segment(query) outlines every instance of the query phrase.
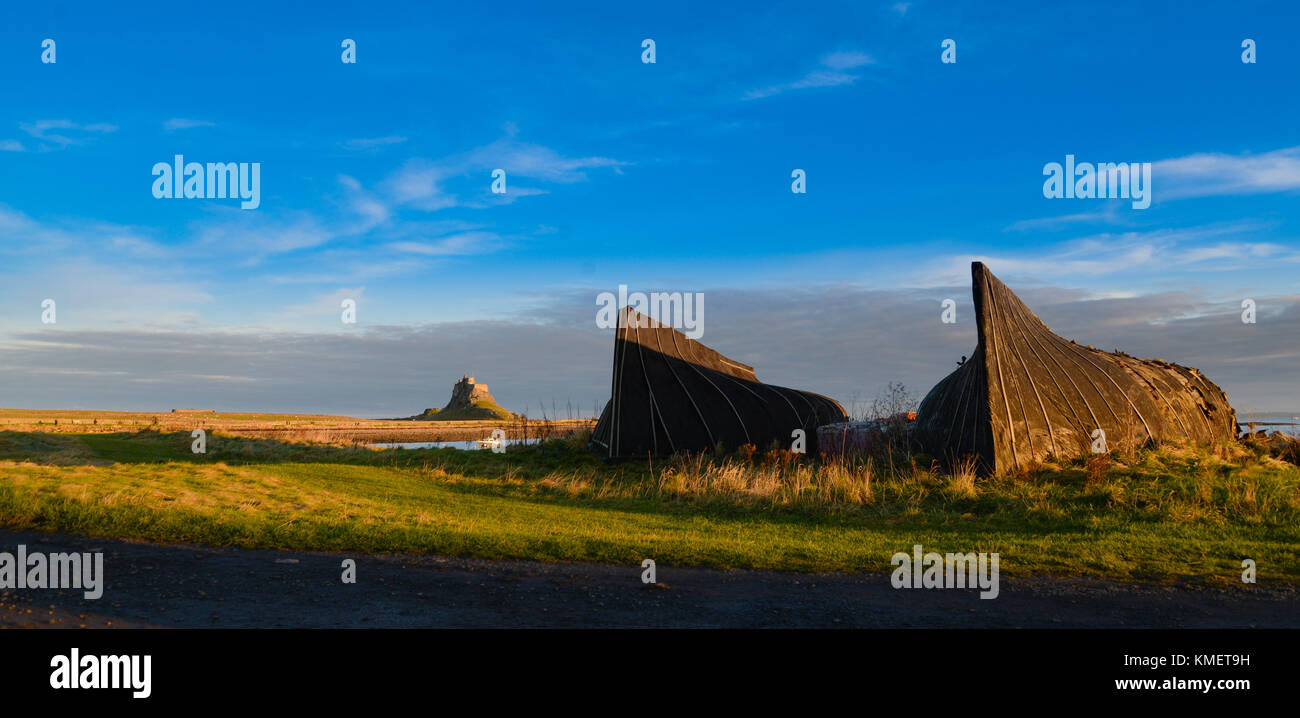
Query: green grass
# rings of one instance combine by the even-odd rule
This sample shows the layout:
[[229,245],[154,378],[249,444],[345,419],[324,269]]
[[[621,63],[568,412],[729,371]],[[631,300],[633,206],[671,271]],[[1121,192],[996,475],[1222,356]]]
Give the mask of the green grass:
[[790,457],[697,457],[606,467],[584,450],[581,436],[507,451],[387,450],[208,435],[208,454],[191,454],[189,433],[58,434],[0,432],[0,526],[111,537],[276,549],[423,552],[474,557],[638,563],[647,557],[665,564],[809,571],[889,571],[891,556],[920,542],[928,551],[998,551],[1005,574],[1087,575],[1158,582],[1183,579],[1239,586],[1243,558],[1256,560],[1261,582],[1300,583],[1300,469],[1245,448],[1222,447],[1214,451],[1145,451],[1118,465],[1056,464],[1002,477],[949,476],[910,464],[898,467],[823,465]]

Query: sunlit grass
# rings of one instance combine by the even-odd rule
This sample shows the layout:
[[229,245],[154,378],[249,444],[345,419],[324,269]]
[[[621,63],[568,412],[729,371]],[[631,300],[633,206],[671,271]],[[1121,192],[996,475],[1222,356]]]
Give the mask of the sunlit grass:
[[0,432],[0,524],[12,527],[160,541],[282,549],[435,553],[490,558],[603,561],[636,564],[648,557],[666,564],[815,571],[885,571],[893,554],[919,543],[934,551],[997,551],[1006,574],[1054,573],[1165,580],[1181,576],[1238,586],[1243,558],[1257,561],[1261,581],[1300,582],[1300,469],[1237,445],[1210,450],[1149,450],[1111,459],[1106,467],[1079,462],[1037,466],[996,478],[977,477],[970,466],[948,473],[907,460],[819,463],[781,451],[696,456],[605,466],[585,450],[583,436],[505,451],[387,450],[209,435],[208,454],[191,454],[189,434],[146,432],[84,435]]

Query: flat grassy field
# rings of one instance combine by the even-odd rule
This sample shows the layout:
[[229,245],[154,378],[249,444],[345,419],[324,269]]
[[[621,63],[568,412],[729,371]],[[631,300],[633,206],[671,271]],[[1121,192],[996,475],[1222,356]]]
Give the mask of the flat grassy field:
[[997,478],[949,475],[911,464],[898,466],[820,464],[788,455],[699,457],[605,466],[585,451],[585,436],[575,436],[506,451],[388,450],[209,434],[206,454],[191,454],[188,432],[141,431],[88,434],[0,431],[0,526],[142,540],[279,549],[433,553],[471,557],[639,563],[645,557],[665,564],[803,571],[883,572],[891,570],[890,557],[919,543],[929,552],[998,552],[1006,575],[1085,575],[1152,582],[1183,580],[1239,587],[1243,558],[1256,560],[1260,583],[1300,584],[1300,468],[1270,457],[1259,447],[1236,445],[1209,450],[1147,450],[1127,457],[1049,466]]
[[367,419],[335,415],[220,412],[201,410],[178,410],[159,412],[140,412],[81,410],[32,410],[0,408],[0,430],[47,433],[100,433],[133,432],[145,429],[164,432],[189,432],[197,428],[239,436],[297,441],[348,443],[450,441],[486,438],[496,427],[505,430],[509,438],[535,438],[539,436],[554,436],[592,428],[593,419],[521,419],[494,404],[485,411],[496,418],[468,418],[463,415],[442,417],[435,421],[402,419]]

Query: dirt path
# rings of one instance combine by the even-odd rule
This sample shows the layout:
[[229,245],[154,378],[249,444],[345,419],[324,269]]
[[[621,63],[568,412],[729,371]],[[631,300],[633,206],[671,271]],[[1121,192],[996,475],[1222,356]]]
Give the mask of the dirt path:
[[[640,566],[471,560],[430,556],[297,553],[151,544],[0,530],[0,551],[12,553],[23,543],[29,552],[103,551],[107,586],[100,601],[85,600],[80,590],[0,589],[0,627],[902,627],[1300,627],[1300,592],[1291,587],[1261,586],[1225,589],[1135,586],[1094,579],[1040,577],[1002,580],[1000,598],[982,601],[972,590],[894,590],[886,575],[797,574],[658,567],[657,585],[643,585]],[[357,560],[357,584],[341,583],[341,563],[346,557]]]

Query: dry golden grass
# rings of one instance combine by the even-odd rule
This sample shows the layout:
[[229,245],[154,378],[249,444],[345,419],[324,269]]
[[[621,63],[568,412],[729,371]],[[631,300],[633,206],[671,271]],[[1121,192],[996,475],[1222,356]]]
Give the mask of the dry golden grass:
[[945,490],[947,494],[956,498],[962,498],[971,499],[976,497],[979,493],[976,487],[976,460],[972,457],[967,457],[955,463],[948,478]]
[[872,501],[871,482],[874,474],[870,464],[850,467],[842,463],[816,464],[778,456],[768,461],[757,460],[751,451],[734,460],[719,460],[701,455],[673,458],[654,470],[655,492],[667,498],[705,498],[750,504],[781,505],[816,503],[864,504]]

